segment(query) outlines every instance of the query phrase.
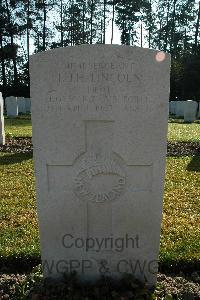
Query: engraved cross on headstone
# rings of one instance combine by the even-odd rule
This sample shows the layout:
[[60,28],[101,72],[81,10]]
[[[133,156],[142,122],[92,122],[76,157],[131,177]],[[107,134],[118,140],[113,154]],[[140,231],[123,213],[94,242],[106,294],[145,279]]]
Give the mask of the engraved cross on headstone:
[[[68,201],[67,193],[71,192],[75,201],[80,201],[84,204],[86,209],[85,224],[81,224],[85,229],[85,237],[102,238],[110,237],[113,233],[112,218],[112,207],[116,201],[123,201],[127,191],[132,192],[134,202],[134,193],[151,191],[151,165],[144,165],[136,166],[130,165],[121,158],[118,154],[113,151],[114,129],[114,122],[101,120],[95,121],[85,121],[85,152],[76,158],[73,164],[58,165],[47,165],[49,188],[49,192],[61,190],[64,198],[66,194],[66,201]],[[51,196],[56,198],[56,194]]]

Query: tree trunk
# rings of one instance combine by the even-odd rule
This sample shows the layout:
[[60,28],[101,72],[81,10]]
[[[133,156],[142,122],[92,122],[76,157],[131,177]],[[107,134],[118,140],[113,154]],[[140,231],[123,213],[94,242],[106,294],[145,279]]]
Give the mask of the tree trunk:
[[187,32],[185,27],[184,36],[184,54],[186,52],[187,42]]
[[[5,92],[7,84],[6,77],[6,75],[5,62],[3,57],[1,57],[1,61],[2,75],[3,89],[3,93]],[[0,32],[0,45],[2,52],[3,50],[3,41],[1,31]]]
[[105,38],[106,24],[106,0],[104,0],[104,4],[103,15],[103,25],[104,23],[103,30],[103,44],[105,44]]
[[151,48],[151,37],[152,31],[151,33],[152,19],[152,5],[151,0],[150,1],[150,19],[149,34],[149,48]]
[[74,34],[74,1],[72,1],[72,45],[76,44],[75,43]]
[[[5,92],[7,83],[6,78],[6,74],[5,63],[3,55],[1,58],[1,62],[2,76],[3,88],[2,92],[4,93]],[[1,30],[1,26],[0,28],[0,48],[3,52],[3,38]],[[2,8],[2,0],[0,0],[0,11]]]
[[83,9],[82,24],[82,39],[84,45],[85,42],[85,4],[83,4]]
[[91,4],[91,8],[90,23],[90,44],[92,44],[93,40],[93,10],[94,0],[92,0]]
[[160,51],[161,47],[161,35],[162,23],[162,19],[160,19],[159,24],[159,29],[158,42],[158,48]]
[[112,9],[112,22],[111,37],[111,44],[113,43],[113,39],[114,33],[113,35],[114,31],[114,24],[115,10],[115,5],[114,0],[113,0]]
[[63,0],[61,0],[61,4],[60,2],[61,6],[61,12],[60,19],[61,33],[61,47],[65,46],[64,45],[63,40]]
[[173,8],[172,21],[171,31],[170,46],[170,53],[172,53],[172,49],[174,45],[174,41],[175,29],[175,24],[176,8],[176,4],[177,0],[174,0],[173,4]]
[[30,0],[28,0],[27,5],[27,55],[28,67],[27,65],[28,73],[28,85],[30,86],[29,70],[29,63],[30,47],[30,38],[29,25],[30,9]]
[[70,44],[72,47],[73,43],[73,34],[72,30],[73,24],[72,18],[73,18],[72,8],[72,4],[73,4],[71,0],[70,2],[70,17],[69,15],[70,21]]
[[168,42],[169,28],[169,11],[170,5],[169,0],[168,0],[167,5],[167,18],[166,31],[164,43],[164,51],[166,51]]
[[37,45],[38,51],[39,53],[40,45],[40,37],[38,33],[37,36]]
[[45,0],[43,0],[43,46],[42,48],[44,52],[46,49],[46,5]]
[[[17,67],[16,56],[13,56],[12,60],[13,60],[14,77],[14,84],[17,84],[18,82],[18,74]],[[8,2],[9,1],[5,0],[6,4],[6,7],[8,19],[9,24],[11,24],[11,20],[10,13],[9,9]],[[11,27],[10,33],[9,31],[10,35],[11,45],[14,50],[14,39],[12,29]]]
[[[88,45],[90,41],[89,36],[89,27],[90,25],[87,19],[86,20],[86,31],[87,33],[86,38],[87,43]],[[88,33],[87,31],[88,29]]]
[[199,0],[199,4],[198,15],[196,25],[195,36],[194,47],[194,51],[195,53],[197,49],[198,39],[199,28],[200,16],[200,2]]
[[100,41],[102,45],[103,42],[103,20],[101,18],[101,40]]

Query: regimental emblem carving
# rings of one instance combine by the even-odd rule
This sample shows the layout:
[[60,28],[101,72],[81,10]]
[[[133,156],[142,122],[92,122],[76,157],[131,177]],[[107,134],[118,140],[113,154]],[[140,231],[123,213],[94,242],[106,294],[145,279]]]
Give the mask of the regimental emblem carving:
[[47,170],[48,192],[50,193],[54,190],[59,190],[65,193],[70,191],[75,195],[77,199],[93,204],[96,202],[99,203],[109,203],[122,198],[126,191],[133,193],[144,192],[152,192],[153,165],[151,163],[147,164],[141,164],[135,165],[129,164],[117,153],[113,151],[114,123],[113,121],[108,121],[100,120],[98,121],[92,120],[90,121],[85,121],[84,139],[85,145],[82,154],[79,152],[71,162],[67,164],[63,163],[49,164],[47,166]]
[[100,162],[96,161],[92,161],[84,167],[77,175],[74,181],[74,191],[78,198],[82,200],[88,201],[101,202],[108,201],[112,201],[118,198],[122,193],[125,187],[126,180],[124,172],[115,160],[109,160]]
[[86,145],[86,152],[79,157],[75,165],[77,166],[77,174],[74,180],[74,185],[73,189],[76,196],[81,200],[88,202],[110,202],[119,198],[125,188],[126,180],[124,169],[124,161],[116,154],[112,151],[113,133],[114,133],[112,121],[88,121],[85,123]]

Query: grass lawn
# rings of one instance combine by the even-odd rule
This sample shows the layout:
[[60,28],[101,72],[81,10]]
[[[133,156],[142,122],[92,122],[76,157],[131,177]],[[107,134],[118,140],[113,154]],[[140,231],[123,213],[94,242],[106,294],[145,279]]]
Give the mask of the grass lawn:
[[[170,264],[174,262],[182,261],[188,263],[196,261],[200,261],[200,254],[198,250],[200,247],[200,232],[198,218],[200,211],[199,205],[200,191],[199,179],[200,165],[200,157],[167,157],[167,162],[164,201],[164,208],[162,228],[160,256],[161,262]],[[4,259],[12,257],[25,257],[30,256],[36,258],[40,257],[39,247],[38,228],[36,212],[35,195],[35,187],[33,171],[33,162],[31,154],[5,153],[0,152],[0,197],[1,201],[0,212],[0,240],[1,244],[0,251],[0,257]],[[13,136],[31,136],[31,125],[30,120],[20,118],[16,120],[6,120],[6,133],[11,132]],[[200,128],[200,124],[185,124],[180,124],[184,140],[196,140]],[[170,129],[170,137],[174,136],[175,140],[179,140],[179,130],[177,137],[175,130],[177,123],[171,123],[174,127]],[[191,132],[190,136],[185,132],[194,125],[195,130]]]
[[200,120],[196,121],[193,123],[187,124],[183,122],[183,119],[170,119],[168,125],[168,140],[171,141],[196,141],[200,142]]
[[[195,122],[196,123],[189,124],[185,124],[183,123],[183,119],[171,119],[169,120],[168,129],[168,140],[171,141],[200,141],[200,120]],[[11,119],[5,118],[5,126],[6,136],[21,137],[31,137],[32,135],[32,129],[30,115],[22,115],[17,118],[13,119]]]
[[181,157],[177,158],[167,157],[167,163],[165,185],[164,201],[163,216],[161,242],[160,257],[161,261],[171,262],[172,261],[184,261],[188,263],[191,261],[200,260],[200,229],[199,225],[200,205],[199,207],[200,193],[199,177],[200,167],[200,157]]
[[5,132],[6,136],[21,137],[31,137],[32,135],[32,129],[30,115],[22,115],[20,116],[12,119],[10,118],[5,118]]
[[38,256],[39,254],[38,228],[36,215],[35,194],[35,190],[33,170],[33,161],[30,154],[6,153],[0,153],[0,197],[1,201],[0,214],[1,215],[0,222],[0,242],[1,240],[0,256],[18,256],[22,255],[25,256],[29,255]]

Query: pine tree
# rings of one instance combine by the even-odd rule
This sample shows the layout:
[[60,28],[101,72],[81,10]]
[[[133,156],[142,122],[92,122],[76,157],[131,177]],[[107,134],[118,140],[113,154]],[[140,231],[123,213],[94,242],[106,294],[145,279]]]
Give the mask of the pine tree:
[[149,4],[146,0],[141,1],[139,0],[134,1],[128,0],[129,1],[122,0],[118,0],[120,1],[116,1],[115,10],[116,8],[116,23],[118,26],[121,32],[121,40],[122,44],[126,44],[128,45],[133,44],[136,42],[137,38],[137,28],[140,20],[141,14],[141,10]]

